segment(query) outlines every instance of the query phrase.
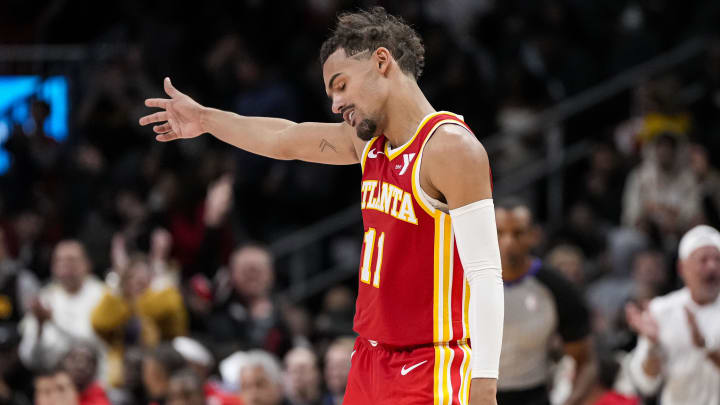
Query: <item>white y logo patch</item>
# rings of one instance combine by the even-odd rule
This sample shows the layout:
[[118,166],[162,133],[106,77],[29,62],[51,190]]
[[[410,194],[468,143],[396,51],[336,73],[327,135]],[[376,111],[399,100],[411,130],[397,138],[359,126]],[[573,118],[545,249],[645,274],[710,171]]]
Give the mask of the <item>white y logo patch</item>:
[[401,171],[400,171],[399,175],[403,175],[407,170],[410,164],[416,155],[415,153],[411,153],[411,154],[403,154],[404,164]]

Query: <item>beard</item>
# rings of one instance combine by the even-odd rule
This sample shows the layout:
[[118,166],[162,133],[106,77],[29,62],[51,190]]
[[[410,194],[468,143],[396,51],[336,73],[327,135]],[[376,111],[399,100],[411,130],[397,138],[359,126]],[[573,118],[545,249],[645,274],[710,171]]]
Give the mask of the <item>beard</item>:
[[377,130],[377,124],[374,120],[368,119],[364,119],[356,126],[356,133],[359,138],[364,141],[370,141],[374,137]]

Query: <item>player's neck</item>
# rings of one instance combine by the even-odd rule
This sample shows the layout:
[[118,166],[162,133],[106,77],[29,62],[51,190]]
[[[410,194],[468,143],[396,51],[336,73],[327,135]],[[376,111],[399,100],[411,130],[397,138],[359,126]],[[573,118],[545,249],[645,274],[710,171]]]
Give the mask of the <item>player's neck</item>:
[[412,137],[424,117],[435,111],[414,80],[407,78],[407,80],[403,80],[388,101],[386,117],[387,121],[383,132],[390,142],[390,147],[395,148],[404,144]]

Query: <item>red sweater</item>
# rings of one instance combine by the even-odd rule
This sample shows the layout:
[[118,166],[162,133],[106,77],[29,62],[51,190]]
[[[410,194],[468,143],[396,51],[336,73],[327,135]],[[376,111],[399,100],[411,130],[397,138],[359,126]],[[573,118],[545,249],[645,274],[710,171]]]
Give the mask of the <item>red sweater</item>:
[[610,391],[600,397],[593,405],[639,405],[638,399],[634,397],[627,397],[617,393]]
[[103,388],[95,382],[90,385],[82,392],[80,394],[79,405],[111,405],[111,404]]

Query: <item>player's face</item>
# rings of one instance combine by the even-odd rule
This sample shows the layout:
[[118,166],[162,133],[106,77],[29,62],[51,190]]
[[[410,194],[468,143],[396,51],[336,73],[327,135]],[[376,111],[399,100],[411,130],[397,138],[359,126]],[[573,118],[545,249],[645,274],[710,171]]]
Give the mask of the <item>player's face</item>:
[[512,267],[521,265],[524,261],[532,248],[534,244],[534,232],[531,215],[527,209],[523,207],[519,207],[512,210],[508,210],[501,208],[496,209],[496,218],[498,237],[502,263]]
[[713,302],[720,293],[720,250],[712,246],[706,246],[697,249],[693,252],[684,260],[680,263],[680,270],[683,280],[691,292],[694,299],[699,300],[703,303]]
[[355,128],[358,137],[363,140],[368,141],[381,132],[382,117],[381,112],[388,89],[385,77],[379,69],[378,61],[374,53],[369,56],[370,50],[348,57],[343,49],[339,49],[329,56],[323,67],[324,84],[328,95],[332,101],[332,112],[336,114],[342,114],[344,122]]

